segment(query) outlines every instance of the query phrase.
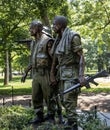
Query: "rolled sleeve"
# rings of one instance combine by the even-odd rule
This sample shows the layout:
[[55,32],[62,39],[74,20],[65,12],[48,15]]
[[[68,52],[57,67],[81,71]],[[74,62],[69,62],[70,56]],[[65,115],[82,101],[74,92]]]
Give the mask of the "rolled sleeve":
[[81,39],[80,37],[76,35],[76,36],[73,37],[72,42],[72,47],[74,52],[76,52],[82,50]]

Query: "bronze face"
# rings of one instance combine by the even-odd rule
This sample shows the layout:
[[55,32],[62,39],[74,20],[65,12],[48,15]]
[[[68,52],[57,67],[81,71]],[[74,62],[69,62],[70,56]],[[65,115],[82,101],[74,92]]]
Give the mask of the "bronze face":
[[34,25],[30,25],[29,32],[30,30],[30,35],[33,36],[35,36],[36,35],[38,31],[38,27]]
[[55,19],[54,18],[53,25],[53,30],[55,33],[59,33],[61,30],[61,26],[57,20]]

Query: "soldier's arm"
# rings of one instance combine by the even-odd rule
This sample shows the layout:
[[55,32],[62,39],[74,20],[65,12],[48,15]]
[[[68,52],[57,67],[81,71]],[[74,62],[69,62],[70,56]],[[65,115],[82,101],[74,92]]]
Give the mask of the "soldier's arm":
[[29,63],[26,69],[25,70],[24,74],[27,76],[28,72],[32,69],[32,43],[31,46],[31,50],[29,58]]
[[32,65],[28,65],[28,66],[25,71],[26,74],[28,74],[28,72],[32,69]]
[[73,39],[74,45],[74,52],[76,52],[79,57],[79,77],[80,83],[82,86],[85,82],[84,72],[85,68],[85,62],[83,53],[83,49],[81,43],[81,38],[79,36],[75,36]]
[[52,63],[51,64],[50,77],[51,86],[55,86],[57,84],[56,77],[56,70],[57,60],[56,56],[51,54],[52,44],[53,46],[53,41],[49,41],[51,42],[48,42],[48,52],[51,57],[52,61],[51,59]]
[[56,78],[57,70],[56,65],[57,67],[58,61],[54,53],[53,59],[52,57],[52,62],[50,74],[50,78],[51,86],[53,86],[53,87],[57,85],[57,81],[58,82]]
[[32,55],[35,42],[36,41],[32,41],[30,47],[30,54],[28,67],[26,68],[24,73],[21,79],[21,82],[25,82],[27,76],[29,71],[32,69]]
[[32,69],[32,65],[29,65],[26,69],[21,79],[22,80],[20,81],[24,83],[26,79],[28,72]]
[[52,39],[48,41],[47,46],[47,50],[50,57],[52,58],[51,51],[52,46],[54,41]]

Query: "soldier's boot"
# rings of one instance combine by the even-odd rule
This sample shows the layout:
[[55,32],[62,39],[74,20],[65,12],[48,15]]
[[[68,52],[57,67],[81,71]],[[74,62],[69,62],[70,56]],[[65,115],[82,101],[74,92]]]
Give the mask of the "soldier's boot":
[[73,126],[71,130],[78,130],[78,125],[76,124],[74,125]]
[[76,122],[72,122],[68,121],[65,125],[64,130],[78,130],[78,126]]
[[72,126],[71,130],[78,130],[78,127],[77,122],[68,122],[69,125]]
[[51,123],[55,124],[55,116],[54,115],[50,115],[49,118],[48,122],[49,121]]
[[64,120],[62,114],[60,115],[58,115],[59,123],[60,124],[64,124],[65,121]]
[[38,124],[44,122],[44,117],[42,112],[38,112],[36,115],[36,116],[32,121],[31,119],[30,124]]
[[71,126],[68,125],[68,123],[67,121],[64,125],[64,130],[71,130]]
[[57,111],[59,122],[59,124],[64,124],[64,121],[63,116],[61,111]]
[[55,124],[55,115],[53,114],[47,114],[47,117],[46,115],[45,120],[51,123]]

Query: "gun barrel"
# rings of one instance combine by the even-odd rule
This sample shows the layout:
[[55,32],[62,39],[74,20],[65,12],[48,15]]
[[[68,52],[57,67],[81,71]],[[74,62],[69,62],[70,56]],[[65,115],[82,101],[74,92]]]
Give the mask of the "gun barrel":
[[81,86],[80,83],[76,83],[78,84],[74,85],[66,90],[64,90],[62,94],[65,94],[75,89],[80,87]]
[[92,77],[96,78],[101,77],[106,77],[108,74],[106,70],[103,70],[99,72]]
[[26,40],[18,40],[14,42],[16,42],[21,44],[28,43],[29,44],[33,41],[30,39]]
[[[93,80],[96,78],[104,76],[102,77],[104,77],[108,75],[107,71],[106,70],[102,70],[104,71],[99,72],[93,76],[87,78],[86,81],[85,85],[83,85],[87,87],[85,88],[90,88],[89,82],[90,82],[96,85],[97,87],[98,83]],[[78,83],[74,85],[67,89],[62,92],[62,94],[65,94],[77,88],[82,87],[80,84],[81,83]]]
[[95,74],[95,75],[88,78],[87,77],[87,82],[90,82],[96,85],[96,82],[93,80],[96,78],[102,77],[106,77],[108,74],[106,70],[104,70],[102,71]]

